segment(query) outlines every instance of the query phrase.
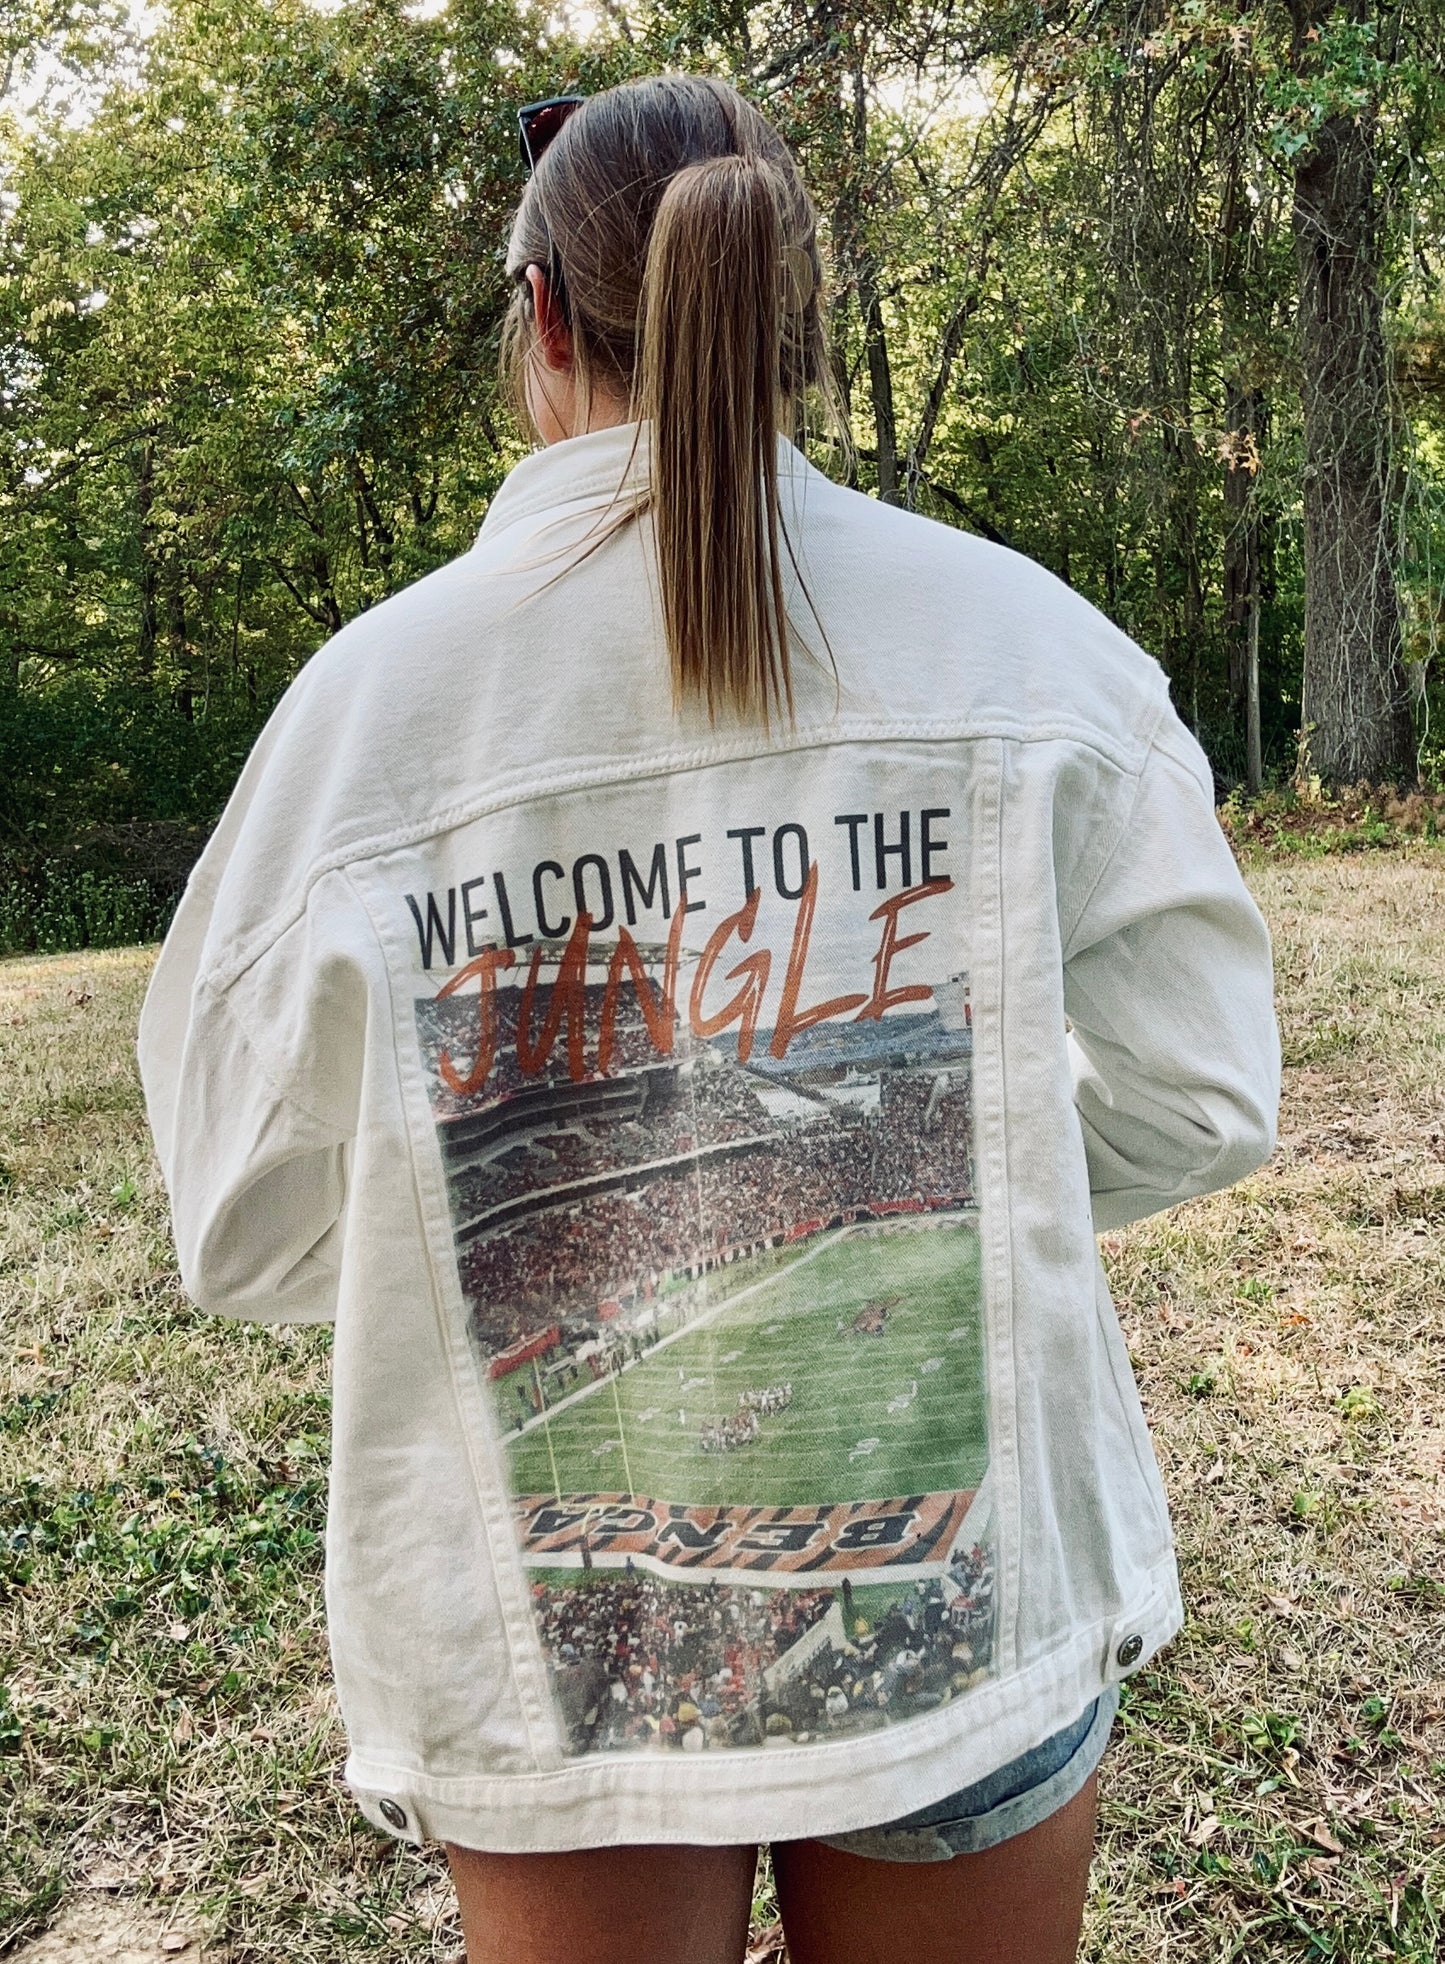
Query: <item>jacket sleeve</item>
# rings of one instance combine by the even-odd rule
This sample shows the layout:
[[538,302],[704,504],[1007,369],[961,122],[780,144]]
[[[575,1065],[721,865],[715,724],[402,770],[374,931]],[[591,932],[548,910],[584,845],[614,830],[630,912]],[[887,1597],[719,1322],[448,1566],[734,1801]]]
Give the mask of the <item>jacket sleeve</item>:
[[222,987],[207,974],[200,956],[214,909],[204,879],[189,892],[159,958],[142,1014],[138,1053],[150,1121],[169,1197],[179,1266],[186,1293],[203,1309],[263,1322],[314,1322],[334,1319],[349,1148],[355,1125],[355,1080],[359,1077],[365,1018],[341,962],[317,958],[318,923],[303,917],[245,972]]
[[1075,1101],[1084,1136],[1097,1230],[1114,1228],[1200,1194],[1228,1186],[1267,1160],[1274,1147],[1280,1067],[1269,936],[1215,817],[1210,769],[1199,746],[1168,709],[1136,784],[1132,809],[1065,945],[1065,997]]

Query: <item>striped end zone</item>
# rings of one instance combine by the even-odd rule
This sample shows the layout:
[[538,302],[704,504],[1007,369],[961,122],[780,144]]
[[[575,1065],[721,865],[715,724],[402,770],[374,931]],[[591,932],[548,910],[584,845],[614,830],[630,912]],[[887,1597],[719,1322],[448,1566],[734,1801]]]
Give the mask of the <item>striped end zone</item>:
[[865,1576],[869,1582],[912,1580],[945,1572],[970,1514],[976,1493],[955,1491],[847,1504],[797,1507],[692,1507],[614,1493],[521,1497],[514,1504],[523,1557],[529,1567],[621,1568],[630,1563],[666,1576],[807,1586],[821,1577]]

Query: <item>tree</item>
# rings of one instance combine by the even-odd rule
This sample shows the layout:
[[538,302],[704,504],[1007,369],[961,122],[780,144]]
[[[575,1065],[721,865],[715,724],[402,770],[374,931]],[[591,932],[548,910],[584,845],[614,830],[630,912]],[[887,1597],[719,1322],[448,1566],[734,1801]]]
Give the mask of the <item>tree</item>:
[[[1410,690],[1429,695],[1445,534],[1445,419],[1438,292],[1445,252],[1445,72],[1436,13],[1412,0],[1067,0],[610,0],[577,40],[522,0],[453,0],[439,13],[394,0],[172,0],[143,19],[122,0],[18,0],[0,27],[0,848],[38,861],[105,827],[209,824],[267,710],[318,642],[351,616],[464,548],[526,436],[511,425],[494,379],[506,232],[521,183],[512,106],[528,97],[675,66],[730,74],[777,120],[805,163],[832,267],[830,329],[861,489],[1040,558],[1160,657],[1223,782],[1290,768],[1299,749],[1324,778],[1411,773]],[[843,460],[821,431],[804,439],[831,469]]]
[[1381,291],[1382,224],[1377,149],[1384,56],[1379,51],[1381,21],[1359,0],[1341,11],[1326,0],[1292,0],[1293,66],[1315,124],[1295,163],[1293,224],[1299,279],[1299,332],[1305,451],[1303,498],[1306,596],[1300,768],[1331,782],[1414,780],[1415,731],[1402,650],[1396,531],[1397,465]]

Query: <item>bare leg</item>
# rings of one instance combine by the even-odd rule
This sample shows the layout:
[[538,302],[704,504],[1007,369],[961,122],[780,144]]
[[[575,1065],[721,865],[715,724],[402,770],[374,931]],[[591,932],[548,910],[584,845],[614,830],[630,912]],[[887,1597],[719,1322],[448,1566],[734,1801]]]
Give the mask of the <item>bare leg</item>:
[[756,1860],[755,1847],[629,1846],[554,1854],[489,1854],[448,1845],[447,1853],[461,1909],[468,1964],[740,1964],[745,1952]]
[[911,1864],[864,1858],[809,1841],[773,1844],[773,1864],[791,1964],[1026,1964],[1075,1964],[1094,1837],[1096,1809],[1096,1775],[1073,1800],[1040,1825],[983,1853],[960,1855],[949,1861]]

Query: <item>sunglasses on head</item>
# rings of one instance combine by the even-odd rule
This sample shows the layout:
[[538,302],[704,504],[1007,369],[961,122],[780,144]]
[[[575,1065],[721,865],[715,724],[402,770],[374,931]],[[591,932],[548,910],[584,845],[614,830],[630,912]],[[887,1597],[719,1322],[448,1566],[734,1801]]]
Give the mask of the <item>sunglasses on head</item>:
[[587,98],[580,95],[563,95],[528,104],[517,110],[521,159],[525,170],[534,171],[546,151],[568,119]]

